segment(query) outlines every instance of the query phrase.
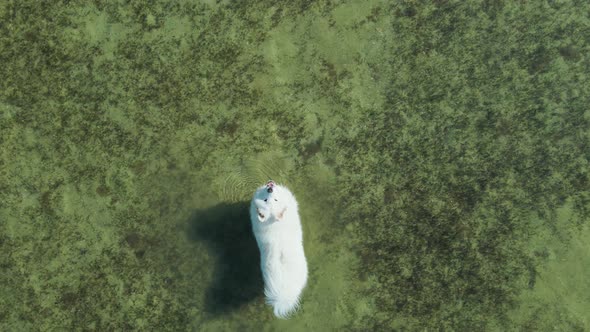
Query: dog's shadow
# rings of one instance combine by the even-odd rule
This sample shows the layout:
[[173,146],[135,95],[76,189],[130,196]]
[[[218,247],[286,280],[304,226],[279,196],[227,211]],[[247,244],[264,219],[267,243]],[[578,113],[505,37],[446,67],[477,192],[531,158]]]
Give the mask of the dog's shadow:
[[210,208],[195,211],[189,221],[189,237],[195,241],[204,241],[208,247],[211,256],[215,258],[215,265],[212,283],[206,293],[205,308],[208,313],[216,315],[232,311],[262,296],[263,292],[263,282],[260,270],[260,259],[257,244],[251,229],[249,217],[249,203],[244,201],[239,203],[222,203]]

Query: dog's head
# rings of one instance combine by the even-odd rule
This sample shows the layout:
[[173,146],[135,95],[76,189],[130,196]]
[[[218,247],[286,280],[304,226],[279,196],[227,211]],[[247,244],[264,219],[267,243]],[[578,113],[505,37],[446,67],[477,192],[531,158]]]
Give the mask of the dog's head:
[[290,200],[290,194],[287,189],[282,186],[276,184],[272,181],[269,181],[266,185],[259,188],[256,192],[254,197],[254,201],[256,208],[257,217],[260,222],[264,222],[273,218],[276,221],[281,221],[287,211]]

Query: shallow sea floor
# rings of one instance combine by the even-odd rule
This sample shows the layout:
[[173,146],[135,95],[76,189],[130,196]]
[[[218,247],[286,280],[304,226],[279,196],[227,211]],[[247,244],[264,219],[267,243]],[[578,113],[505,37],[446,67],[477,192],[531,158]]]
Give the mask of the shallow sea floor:
[[[0,331],[122,330],[153,331],[374,331],[475,330],[590,331],[590,285],[584,277],[590,275],[590,96],[584,87],[590,86],[590,4],[573,1],[522,2],[484,1],[292,1],[287,4],[269,1],[1,1],[0,5]],[[269,179],[288,185],[299,201],[310,274],[299,311],[289,320],[277,320],[264,302],[257,246],[249,228],[248,203],[255,188]]]

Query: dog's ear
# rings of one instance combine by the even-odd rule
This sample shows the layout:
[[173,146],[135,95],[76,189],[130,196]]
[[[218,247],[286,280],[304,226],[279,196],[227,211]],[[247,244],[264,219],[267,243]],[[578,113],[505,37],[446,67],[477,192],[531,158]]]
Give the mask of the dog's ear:
[[288,207],[284,207],[278,215],[278,219],[281,220],[282,220],[282,219],[287,208]]
[[264,222],[266,220],[266,216],[260,212],[260,211],[257,207],[256,211],[257,213],[257,217],[259,221],[260,222]]

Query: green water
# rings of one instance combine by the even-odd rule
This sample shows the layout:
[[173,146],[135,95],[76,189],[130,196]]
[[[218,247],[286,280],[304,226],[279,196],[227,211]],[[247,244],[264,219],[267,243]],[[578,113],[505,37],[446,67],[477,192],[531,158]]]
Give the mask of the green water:
[[[0,1],[0,331],[369,331],[517,331],[590,331],[590,291],[590,209],[590,93],[590,4],[582,1],[290,1],[58,1]],[[253,190],[269,179],[286,184],[298,197],[310,274],[299,312],[289,320],[277,320],[264,302],[257,252],[246,209]]]

